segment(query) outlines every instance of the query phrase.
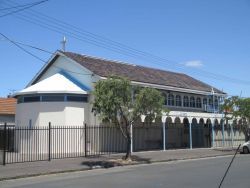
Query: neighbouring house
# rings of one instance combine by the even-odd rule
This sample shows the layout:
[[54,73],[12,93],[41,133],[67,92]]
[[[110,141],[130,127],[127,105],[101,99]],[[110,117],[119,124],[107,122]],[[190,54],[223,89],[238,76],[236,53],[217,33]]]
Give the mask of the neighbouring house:
[[5,124],[9,126],[10,127],[14,127],[15,125],[15,120],[16,106],[17,100],[14,98],[0,98],[0,164],[2,163],[2,159],[1,150],[3,150],[4,146],[3,147],[4,139],[4,126]]
[[[170,109],[170,114],[163,114],[162,118],[150,123],[156,126],[163,126],[163,129],[135,129],[133,133],[133,151],[144,150],[159,148],[181,148],[204,147],[211,147],[232,146],[244,141],[245,137],[241,130],[238,126],[234,126],[224,125],[223,118],[224,117],[220,110],[220,105],[226,96],[226,93],[214,87],[200,81],[185,74],[173,72],[110,60],[69,52],[57,51],[46,64],[29,83],[26,88],[14,94],[17,99],[16,116],[15,122],[17,127],[39,127],[48,126],[49,122],[53,125],[70,126],[87,124],[88,126],[100,124],[99,120],[92,111],[91,103],[93,99],[92,91],[94,90],[95,84],[98,80],[105,79],[111,75],[118,75],[130,79],[133,85],[144,87],[151,87],[160,90],[165,98],[165,106]],[[142,116],[141,121],[136,122],[134,126],[140,126],[148,124],[147,117]],[[101,139],[101,133],[97,132],[95,138]],[[42,140],[48,139],[48,135],[42,135]],[[90,144],[88,150],[95,149]],[[83,135],[79,135],[79,139],[83,139]],[[48,151],[46,142],[45,152]],[[117,136],[111,143],[118,139]],[[74,150],[70,150],[67,152],[74,152]],[[28,139],[32,138],[31,134]],[[95,135],[95,132],[90,133]],[[61,149],[56,149],[57,152]]]
[[14,98],[0,98],[0,125],[4,125],[4,123],[10,124],[14,125],[15,123],[16,106],[17,100]]

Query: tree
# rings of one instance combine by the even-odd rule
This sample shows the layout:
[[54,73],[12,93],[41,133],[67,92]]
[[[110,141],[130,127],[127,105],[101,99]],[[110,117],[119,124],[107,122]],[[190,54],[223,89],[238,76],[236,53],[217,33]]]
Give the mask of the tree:
[[162,95],[158,90],[150,88],[144,88],[139,91],[138,95],[136,95],[136,99],[134,105],[134,112],[136,116],[144,115],[148,116],[150,121],[153,121],[157,116],[161,116],[162,114],[162,112],[167,112],[169,111],[165,108],[163,108],[164,100],[163,96]]
[[224,99],[224,102],[221,107],[224,114],[224,117],[226,121],[226,124],[228,124],[228,120],[230,120],[234,118],[235,116],[235,111],[237,103],[237,102],[239,99],[239,97],[237,96],[234,96]]
[[136,96],[132,96],[133,88],[129,80],[125,78],[114,76],[112,76],[105,80],[101,80],[96,83],[95,89],[93,93],[94,95],[93,111],[100,115],[101,120],[112,124],[119,127],[121,131],[127,142],[126,153],[125,159],[127,160],[131,159],[131,153],[130,149],[131,145],[131,134],[130,127],[133,122],[142,115],[149,115],[152,120],[158,116],[160,116],[163,110],[165,111],[163,107],[163,102],[164,100],[161,94],[158,90],[150,88],[140,88],[136,87],[138,91]]
[[249,135],[250,137],[250,131],[249,127],[250,119],[250,98],[241,98],[236,102],[237,108],[234,114],[235,114],[236,117],[241,117],[242,121],[242,124],[243,130],[246,136],[247,141],[248,140],[250,139]]
[[225,117],[227,124],[229,119],[234,119],[239,117],[242,119],[242,123],[241,125],[245,135],[246,135],[247,139],[249,139],[249,132],[250,114],[250,98],[239,98],[238,96],[234,96],[224,100],[224,105],[223,103],[222,108],[224,111]]

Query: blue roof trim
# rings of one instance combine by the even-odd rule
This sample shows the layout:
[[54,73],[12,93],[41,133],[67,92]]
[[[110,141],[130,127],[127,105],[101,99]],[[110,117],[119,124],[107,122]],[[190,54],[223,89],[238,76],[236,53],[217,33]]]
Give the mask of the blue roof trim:
[[79,87],[83,90],[86,91],[91,91],[91,89],[80,82],[73,77],[69,74],[63,70],[62,70],[58,73],[64,76]]

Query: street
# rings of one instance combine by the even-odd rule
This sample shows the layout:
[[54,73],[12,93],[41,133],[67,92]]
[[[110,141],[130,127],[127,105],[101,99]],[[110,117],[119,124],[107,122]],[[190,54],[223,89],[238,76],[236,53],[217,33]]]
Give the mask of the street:
[[[36,177],[11,180],[0,182],[0,187],[3,188],[10,187],[33,188],[60,188],[64,187],[81,188],[95,188],[99,187],[106,188],[116,187],[123,188],[133,187],[142,188],[162,187],[177,188],[183,187],[187,188],[191,187],[204,188],[217,188],[233,156],[228,156],[226,157],[222,157],[202,159],[164,163],[158,163],[145,165],[121,167],[106,169],[98,169],[89,171],[69,173]],[[237,155],[222,186],[228,188],[233,187],[246,188],[250,188],[250,177],[249,173],[250,167],[250,155]]]

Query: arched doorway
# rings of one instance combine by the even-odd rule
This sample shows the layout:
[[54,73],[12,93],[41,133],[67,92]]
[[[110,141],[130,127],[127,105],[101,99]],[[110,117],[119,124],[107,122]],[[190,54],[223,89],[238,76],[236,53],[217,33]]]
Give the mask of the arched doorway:
[[188,118],[184,118],[183,121],[183,132],[182,145],[185,149],[186,148],[190,147],[190,143],[189,130],[189,125],[190,123]]
[[204,147],[204,128],[203,123],[200,123],[204,121],[203,120],[202,118],[198,123],[198,120],[195,118],[193,118],[192,121],[192,144],[193,148],[200,148]]
[[205,125],[204,123],[204,130],[205,134],[204,132],[205,141],[204,146],[207,147],[211,147],[212,145],[211,146],[212,140],[212,124],[210,119],[206,119],[208,120],[204,121]]
[[222,147],[223,145],[223,139],[222,126],[219,120],[217,119],[215,119],[214,122],[214,147]]

